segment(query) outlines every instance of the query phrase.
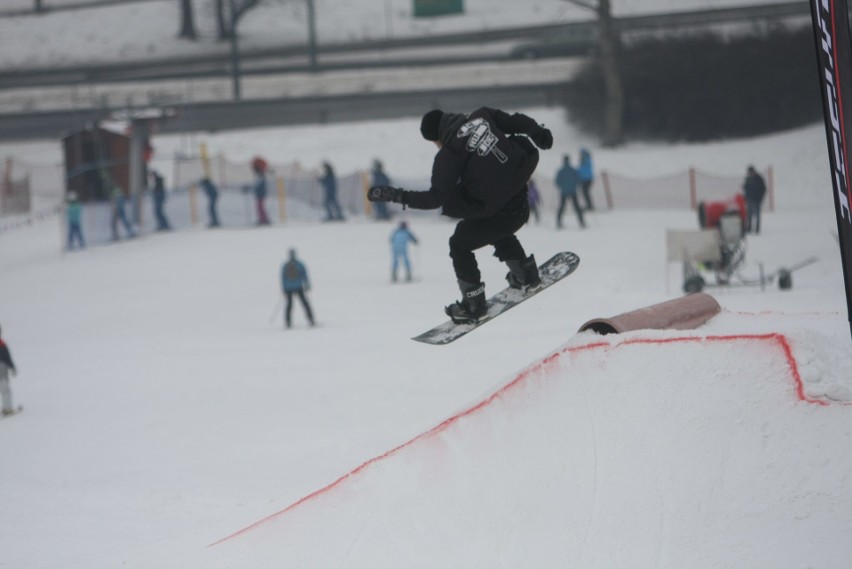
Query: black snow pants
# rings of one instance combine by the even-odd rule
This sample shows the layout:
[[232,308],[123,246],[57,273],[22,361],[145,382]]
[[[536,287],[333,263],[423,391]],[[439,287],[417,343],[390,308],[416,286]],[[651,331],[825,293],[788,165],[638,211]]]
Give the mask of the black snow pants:
[[494,255],[502,262],[509,260],[522,260],[526,258],[524,250],[515,234],[527,221],[530,214],[526,187],[514,196],[504,207],[491,217],[478,219],[463,220],[458,223],[454,233],[449,240],[450,254],[457,279],[476,285],[481,281],[481,274],[473,251],[488,245],[494,246]]

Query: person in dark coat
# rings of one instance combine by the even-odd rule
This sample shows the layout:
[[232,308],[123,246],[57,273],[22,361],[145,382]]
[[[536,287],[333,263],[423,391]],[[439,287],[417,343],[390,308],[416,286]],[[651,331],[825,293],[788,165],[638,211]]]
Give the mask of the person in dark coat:
[[319,181],[323,188],[324,192],[324,204],[326,211],[326,216],[325,221],[343,221],[344,217],[340,206],[337,200],[337,181],[335,173],[330,163],[324,161],[322,165],[323,170],[323,174]]
[[156,171],[152,169],[151,177],[153,181],[152,196],[154,208],[154,212],[157,226],[156,231],[166,231],[171,229],[170,224],[165,214],[164,207],[166,199],[166,191],[163,176]]
[[560,205],[557,213],[556,224],[558,229],[563,228],[562,219],[566,203],[570,199],[572,202],[580,227],[585,229],[585,223],[582,209],[579,203],[577,189],[580,179],[578,172],[571,164],[570,159],[570,155],[563,155],[563,164],[556,176],[555,183],[560,193]]
[[10,386],[10,376],[16,375],[17,371],[12,359],[10,351],[8,347],[0,336],[0,402],[2,405],[2,414],[6,416],[14,414],[17,410],[13,404]]
[[744,194],[746,205],[746,224],[745,231],[757,234],[760,232],[760,220],[762,203],[766,193],[766,185],[764,179],[756,170],[753,166],[748,166],[747,173],[743,186]]
[[294,295],[298,296],[303,307],[308,321],[311,327],[315,325],[312,309],[305,295],[310,288],[310,284],[307,271],[305,265],[300,261],[297,258],[295,249],[289,249],[289,260],[282,266],[281,273],[281,283],[282,291],[286,298],[285,315],[285,327],[291,328],[292,300]]
[[[383,169],[383,164],[378,160],[374,160],[371,172],[371,187],[382,186],[391,186],[391,181]],[[391,218],[390,212],[384,202],[378,201],[380,202],[375,202],[374,209],[375,219],[380,220],[387,220]]]
[[530,117],[520,113],[510,115],[501,110],[483,107],[467,115],[434,110],[425,114],[421,122],[421,133],[426,140],[433,141],[439,149],[434,159],[430,190],[421,192],[405,190],[388,186],[375,186],[369,189],[368,198],[376,202],[393,202],[417,209],[441,209],[444,216],[460,219],[449,242],[451,260],[463,299],[446,307],[445,312],[456,322],[476,321],[487,312],[485,292],[474,251],[487,245],[494,246],[494,255],[509,266],[508,279],[510,286],[518,288],[537,287],[541,282],[534,256],[528,256],[515,234],[529,219],[527,184],[538,163],[538,149],[550,149],[554,141],[551,132]]
[[220,226],[217,211],[218,190],[214,183],[207,177],[206,177],[201,180],[200,184],[208,200],[208,217],[209,215],[208,227],[212,228]]
[[540,216],[538,207],[540,203],[540,195],[536,184],[533,179],[530,179],[528,183],[528,200],[530,211],[534,218],[537,225],[540,221]]

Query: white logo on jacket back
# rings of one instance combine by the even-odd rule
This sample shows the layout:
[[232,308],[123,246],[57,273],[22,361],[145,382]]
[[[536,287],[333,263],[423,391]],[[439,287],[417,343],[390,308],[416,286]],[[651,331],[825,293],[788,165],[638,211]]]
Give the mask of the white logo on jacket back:
[[499,141],[499,137],[490,130],[490,125],[482,118],[477,118],[463,124],[459,129],[457,133],[457,138],[470,137],[466,145],[467,150],[471,152],[475,152],[480,156],[485,156],[490,153],[494,155],[500,163],[507,163],[508,157],[496,146]]

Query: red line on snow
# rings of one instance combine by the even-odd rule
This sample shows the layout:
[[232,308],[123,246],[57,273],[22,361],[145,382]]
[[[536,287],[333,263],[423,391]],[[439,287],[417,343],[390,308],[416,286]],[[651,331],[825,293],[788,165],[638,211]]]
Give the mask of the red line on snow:
[[454,423],[486,407],[531,376],[547,368],[559,360],[562,355],[602,348],[613,349],[629,345],[751,341],[767,341],[777,344],[782,351],[788,365],[795,388],[796,397],[804,402],[828,407],[829,402],[807,396],[798,366],[790,344],[784,334],[772,333],[760,334],[723,335],[713,336],[686,336],[670,338],[633,338],[615,343],[600,341],[580,346],[567,347],[548,356],[522,371],[511,381],[480,402],[465,410],[450,417],[431,429],[392,449],[383,454],[369,460],[326,486],[307,495],[283,509],[268,516],[207,546],[212,547],[247,533],[268,522],[279,517],[314,498],[327,493],[349,478],[354,476],[371,466],[395,454],[418,441],[442,432]]

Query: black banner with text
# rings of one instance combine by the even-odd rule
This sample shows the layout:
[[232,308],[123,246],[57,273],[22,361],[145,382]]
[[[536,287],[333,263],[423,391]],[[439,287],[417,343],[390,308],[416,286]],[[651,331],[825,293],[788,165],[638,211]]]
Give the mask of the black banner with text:
[[839,245],[844,277],[847,307],[850,323],[850,333],[852,333],[852,209],[852,194],[850,190],[849,164],[850,152],[848,135],[852,135],[852,47],[847,0],[811,0],[811,5],[818,64],[832,181],[832,188],[837,220]]

